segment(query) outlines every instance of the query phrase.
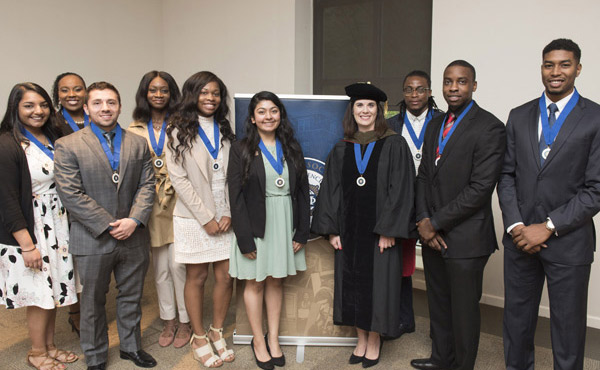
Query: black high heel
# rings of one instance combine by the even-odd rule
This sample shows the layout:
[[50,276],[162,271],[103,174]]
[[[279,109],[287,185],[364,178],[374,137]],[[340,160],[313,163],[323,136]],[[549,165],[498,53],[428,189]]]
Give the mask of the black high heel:
[[75,315],[80,314],[80,311],[77,311],[73,312],[69,311],[68,313],[69,315],[68,319],[68,323],[71,325],[72,332],[76,332],[77,336],[80,337],[80,329],[77,328],[74,321],[71,316],[71,315]]
[[[272,360],[269,360],[265,362],[261,361],[259,361],[256,355],[253,342],[253,339],[252,339],[250,344],[255,358],[256,363],[258,367],[264,370],[272,370],[274,369],[274,365],[272,362]],[[268,343],[267,346],[268,348]]]
[[352,353],[349,359],[349,364],[355,364],[362,363],[365,357],[363,356],[357,356]]
[[268,341],[268,334],[269,333],[265,334],[265,341],[267,350],[269,354],[270,355],[271,355],[271,362],[276,366],[283,367],[285,364],[285,356],[282,351],[282,356],[278,357],[273,357],[271,354],[269,346]]
[[384,342],[382,337],[380,335],[380,345],[378,357],[375,359],[370,359],[366,357],[366,351],[362,363],[362,367],[364,368],[368,368],[376,365],[379,361],[382,349],[383,343]]

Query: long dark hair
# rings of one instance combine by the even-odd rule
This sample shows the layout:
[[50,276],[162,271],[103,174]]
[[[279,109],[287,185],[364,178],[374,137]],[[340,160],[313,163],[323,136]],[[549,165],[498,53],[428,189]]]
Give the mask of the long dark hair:
[[[233,141],[235,138],[228,118],[229,108],[227,103],[228,97],[227,89],[224,83],[213,72],[203,71],[195,74],[188,78],[183,85],[181,98],[176,107],[175,113],[169,118],[169,126],[167,129],[169,147],[175,154],[174,158],[176,163],[183,154],[183,153],[191,148],[192,142],[197,135],[199,126],[198,117],[200,113],[198,106],[198,102],[200,94],[205,85],[211,82],[216,82],[219,87],[221,101],[214,115],[215,119],[219,126],[220,132],[222,137],[221,141],[226,140]],[[176,127],[178,131],[177,136],[179,143],[175,148],[173,144],[172,132]]]
[[84,80],[79,74],[72,72],[66,72],[59,74],[56,78],[53,84],[52,93],[52,101],[53,99],[55,109],[59,110],[60,103],[58,95],[59,91],[58,86],[61,79],[65,77],[70,75],[78,77],[83,83],[84,91],[86,88],[86,84]]
[[[344,117],[342,122],[344,133],[345,138],[352,138],[358,130],[358,126],[354,118],[353,111],[353,107],[356,102],[357,101],[351,100],[346,109]],[[376,102],[377,106],[377,112],[375,120],[375,125],[374,129],[378,137],[381,137],[387,131],[388,127],[387,123],[385,119],[384,112],[383,103],[379,102]]]
[[59,129],[57,116],[55,111],[52,107],[52,100],[46,91],[40,85],[30,82],[26,82],[17,84],[13,87],[9,95],[6,112],[0,124],[0,132],[6,132],[11,133],[17,142],[30,142],[25,137],[22,132],[25,128],[19,117],[19,104],[24,95],[27,91],[33,91],[41,95],[48,105],[49,109],[49,117],[42,127],[42,131],[49,139],[53,143],[62,135],[62,131]]
[[152,109],[148,102],[148,92],[150,83],[154,78],[159,77],[168,83],[170,96],[166,111],[170,116],[175,110],[176,106],[181,94],[175,79],[167,72],[154,70],[147,73],[142,77],[136,95],[136,106],[133,112],[133,118],[135,121],[148,123],[151,118],[151,113]]
[[[406,80],[410,77],[420,77],[425,79],[427,83],[427,88],[431,88],[431,80],[429,75],[427,72],[419,70],[414,70],[406,75],[403,81],[403,87]],[[436,103],[433,96],[429,96],[427,104],[428,110],[436,112],[441,112]],[[401,119],[403,120],[406,113],[407,108],[405,100],[403,98],[399,105],[400,110],[399,114]]]
[[261,91],[253,96],[250,101],[248,108],[248,115],[245,120],[245,130],[246,136],[242,141],[242,147],[241,160],[244,172],[242,179],[243,184],[247,180],[250,164],[259,148],[260,137],[256,126],[252,121],[256,107],[261,101],[267,100],[273,102],[278,108],[280,112],[280,123],[275,132],[275,136],[281,143],[285,159],[292,162],[296,170],[296,174],[304,173],[306,169],[301,147],[295,138],[293,128],[288,118],[285,107],[279,98],[274,93],[267,91]]

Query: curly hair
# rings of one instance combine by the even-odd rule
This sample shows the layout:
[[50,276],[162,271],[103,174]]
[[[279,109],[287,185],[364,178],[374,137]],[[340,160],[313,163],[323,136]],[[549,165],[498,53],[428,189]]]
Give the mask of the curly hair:
[[[211,72],[203,71],[194,74],[186,80],[183,86],[181,98],[176,107],[174,114],[169,117],[167,131],[168,139],[168,145],[174,154],[174,159],[176,163],[181,159],[183,162],[183,154],[190,149],[195,138],[198,134],[198,129],[199,125],[198,118],[200,111],[198,107],[198,100],[203,88],[210,82],[215,82],[219,87],[221,101],[214,115],[215,120],[219,126],[219,129],[222,137],[221,142],[224,140],[234,141],[235,137],[228,119],[229,108],[227,102],[228,97],[227,88],[220,78]],[[175,148],[172,133],[174,129],[177,129],[177,138],[179,143]]]

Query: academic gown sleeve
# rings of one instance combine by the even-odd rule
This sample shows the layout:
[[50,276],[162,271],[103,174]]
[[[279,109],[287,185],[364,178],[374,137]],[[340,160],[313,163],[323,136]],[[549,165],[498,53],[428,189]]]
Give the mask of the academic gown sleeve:
[[379,158],[377,178],[377,204],[376,221],[374,232],[379,235],[404,239],[416,237],[414,192],[415,171],[410,150],[404,138],[400,135],[394,135],[387,138]]
[[313,233],[327,237],[330,235],[341,235],[341,222],[342,186],[341,182],[345,142],[338,142],[334,147],[327,158],[324,175],[322,179],[313,214],[311,229]]

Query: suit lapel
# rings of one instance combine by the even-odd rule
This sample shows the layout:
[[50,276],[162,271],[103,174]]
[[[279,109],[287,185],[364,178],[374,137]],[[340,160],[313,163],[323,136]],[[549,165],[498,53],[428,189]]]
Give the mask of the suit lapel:
[[107,157],[98,139],[89,126],[84,129],[83,134],[83,140],[102,164],[108,174],[107,177],[111,175],[113,172]]
[[122,129],[122,138],[120,152],[119,170],[118,168],[120,180],[117,185],[117,190],[119,190],[125,176],[126,171],[130,156],[131,146],[129,142],[129,138],[126,134],[126,131]]
[[543,167],[545,168],[559,152],[563,145],[571,134],[581,121],[583,114],[582,105],[583,107],[583,99],[580,97],[577,105],[573,109],[565,120],[563,125],[557,135],[554,142],[551,147],[551,150],[548,157],[545,161]]
[[262,193],[263,194],[265,193],[266,171],[265,173],[263,157],[261,152],[259,148],[255,157],[255,158],[252,162],[251,168],[250,171],[254,171],[257,175]]
[[193,158],[197,166],[202,174],[206,179],[208,183],[211,183],[211,177],[208,173],[206,167],[208,152],[202,140],[198,139],[200,136],[196,136],[190,150],[192,153],[191,157]]
[[[473,105],[470,110],[459,123],[452,135],[445,146],[444,151],[436,167],[438,169],[443,166],[446,160],[453,149],[460,141],[462,135],[469,130],[469,128],[473,123],[474,118],[479,108],[477,104],[473,101]],[[437,132],[435,149],[437,149],[437,145],[439,136],[439,130]],[[443,119],[440,129],[441,130],[445,123]],[[434,152],[434,159],[435,157],[435,150]]]
[[539,109],[538,100],[535,100],[532,104],[530,111],[529,116],[526,122],[528,122],[528,130],[532,153],[532,154],[536,161],[538,170],[541,168],[541,162],[539,148],[539,131],[538,133],[539,117],[540,114]]

